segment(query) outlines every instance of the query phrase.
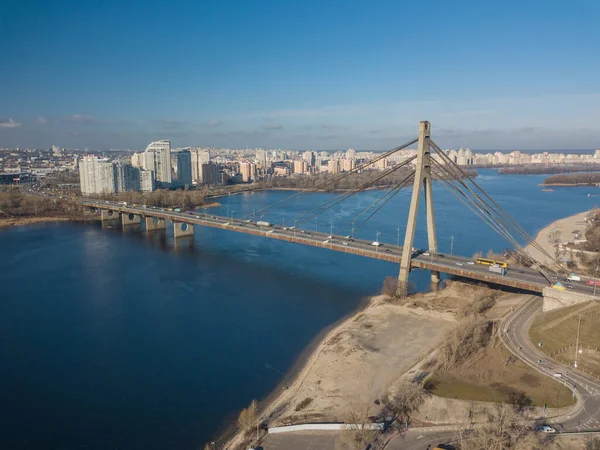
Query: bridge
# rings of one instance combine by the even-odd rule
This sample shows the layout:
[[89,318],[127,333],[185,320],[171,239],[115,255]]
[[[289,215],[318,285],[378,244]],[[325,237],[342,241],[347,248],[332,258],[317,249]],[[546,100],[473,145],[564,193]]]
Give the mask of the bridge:
[[[439,274],[443,273],[494,284],[540,293],[552,286],[554,275],[549,268],[543,268],[524,253],[518,239],[522,239],[546,253],[519,225],[431,140],[429,122],[421,122],[418,139],[413,140],[347,172],[342,173],[306,191],[294,193],[289,197],[259,210],[261,216],[268,210],[297,200],[313,191],[320,190],[360,171],[368,166],[413,144],[418,142],[417,155],[369,180],[358,187],[344,192],[322,204],[302,214],[291,227],[280,226],[250,218],[232,218],[192,211],[181,212],[155,207],[89,199],[81,202],[86,206],[100,211],[103,223],[121,223],[124,227],[145,222],[145,231],[165,229],[167,221],[172,222],[175,238],[193,235],[195,225],[221,229],[337,251],[400,264],[398,287],[402,294],[407,292],[409,271],[416,269],[430,270],[432,283],[436,284],[440,282]],[[530,267],[511,267],[505,274],[491,272],[488,266],[478,264],[470,258],[437,252],[437,246],[432,185],[434,178],[453,193],[457,199],[515,247],[515,252],[525,260],[530,262]],[[338,235],[299,228],[297,222],[306,222],[350,197],[374,185],[378,181],[401,169],[407,173],[401,173],[406,176],[352,221],[352,230],[346,235]],[[413,186],[404,246],[392,245],[355,238],[355,221],[362,219],[364,224],[404,187],[412,183]],[[413,248],[421,190],[424,194],[427,220],[428,251],[421,251]],[[572,283],[572,292],[587,296],[595,293],[594,288],[583,283]],[[414,170],[407,170],[410,163],[414,164]],[[432,158],[431,148],[439,157]]]

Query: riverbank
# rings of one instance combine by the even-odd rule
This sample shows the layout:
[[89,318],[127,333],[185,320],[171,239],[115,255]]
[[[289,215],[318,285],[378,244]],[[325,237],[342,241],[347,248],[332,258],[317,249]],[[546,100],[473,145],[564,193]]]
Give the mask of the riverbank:
[[72,218],[66,217],[12,217],[10,218],[6,218],[0,219],[0,228],[6,228],[16,226],[21,226],[37,224],[44,223],[61,222],[77,220]]
[[[292,382],[272,393],[260,409],[260,422],[273,426],[311,422],[348,422],[353,411],[368,408],[373,415],[377,414],[380,401],[403,380],[407,373],[435,349],[444,333],[456,324],[454,312],[464,301],[480,295],[486,288],[453,282],[449,287],[437,292],[412,295],[400,304],[390,303],[383,295],[372,297],[367,306],[349,317],[326,333],[303,364],[294,366],[297,372],[288,374],[286,378]],[[231,450],[241,448],[244,433],[238,433],[223,447]]]
[[525,253],[537,261],[546,264],[554,264],[555,246],[554,239],[558,239],[562,243],[573,239],[574,231],[584,232],[586,227],[586,218],[589,211],[585,211],[553,222],[538,232],[535,238],[535,242],[549,255],[547,255],[535,247],[531,243],[524,248]]

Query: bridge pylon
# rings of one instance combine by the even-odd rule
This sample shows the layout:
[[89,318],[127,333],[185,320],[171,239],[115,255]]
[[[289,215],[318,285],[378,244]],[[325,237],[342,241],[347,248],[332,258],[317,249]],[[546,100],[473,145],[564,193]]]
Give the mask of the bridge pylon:
[[[421,121],[420,124],[417,156],[414,181],[401,262],[398,280],[398,292],[402,295],[406,295],[408,286],[408,281],[410,272],[418,210],[422,187],[424,192],[426,208],[428,243],[430,253],[437,253],[437,242],[434,209],[432,191],[431,159],[430,148],[430,131],[431,127],[429,121]],[[431,271],[431,279],[432,283],[438,284],[440,280],[439,272],[435,271]]]

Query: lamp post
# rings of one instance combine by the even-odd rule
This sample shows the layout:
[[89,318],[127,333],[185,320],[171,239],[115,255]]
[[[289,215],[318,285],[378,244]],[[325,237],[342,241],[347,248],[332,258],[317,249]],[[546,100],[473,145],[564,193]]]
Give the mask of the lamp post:
[[294,219],[294,238],[296,235],[296,229],[297,219]]
[[254,207],[253,209],[253,220],[255,220],[255,215],[256,211]]
[[285,228],[285,217],[286,216],[282,215],[282,227]]
[[453,256],[453,248],[454,236],[452,235],[450,236],[451,242],[451,256]]
[[375,241],[377,245],[375,246],[376,248],[376,254],[378,251],[379,243],[378,238],[380,234],[380,233],[378,230],[376,233],[376,239]]
[[397,232],[397,246],[399,246],[400,238],[400,226],[399,226],[396,228]]
[[353,219],[352,222],[352,226],[351,235],[350,235],[352,239],[354,239],[355,223],[355,219]]
[[330,224],[330,235],[332,239],[333,237],[333,231],[334,225],[332,224]]
[[316,227],[315,232],[318,232],[318,216],[314,217],[316,218]]

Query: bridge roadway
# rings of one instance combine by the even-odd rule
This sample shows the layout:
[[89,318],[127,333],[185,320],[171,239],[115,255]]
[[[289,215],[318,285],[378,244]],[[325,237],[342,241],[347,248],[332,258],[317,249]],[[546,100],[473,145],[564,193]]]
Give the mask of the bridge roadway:
[[[354,239],[334,234],[332,239],[327,233],[275,225],[261,227],[254,221],[224,217],[198,211],[176,212],[160,208],[137,206],[99,200],[81,201],[86,206],[128,214],[134,214],[144,217],[155,217],[167,220],[228,230],[301,244],[393,262],[400,264],[403,247],[384,243],[380,247],[372,246],[373,241],[361,239]],[[539,293],[550,284],[541,274],[534,270],[525,268],[508,269],[506,276],[489,272],[488,266],[475,264],[470,258],[437,253],[429,255],[420,254],[413,257],[411,263],[412,268],[433,270],[463,277]],[[573,291],[590,294],[593,288],[582,283],[572,282]]]

